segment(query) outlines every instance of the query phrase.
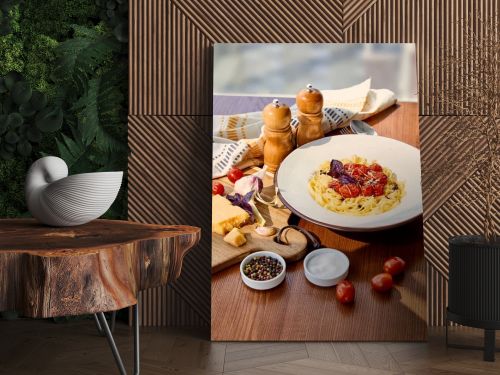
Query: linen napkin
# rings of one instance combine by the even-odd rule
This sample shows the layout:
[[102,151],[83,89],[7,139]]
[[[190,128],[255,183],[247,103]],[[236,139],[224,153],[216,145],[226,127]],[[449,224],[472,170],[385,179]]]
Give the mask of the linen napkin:
[[[213,147],[212,174],[213,178],[218,178],[226,175],[233,166],[237,166],[242,169],[257,165],[263,165],[263,149],[265,141],[262,129],[264,124],[261,111],[248,113],[232,115],[213,115]],[[348,88],[336,90],[322,90],[324,103],[322,124],[325,135],[333,130],[347,126],[352,119],[363,120],[391,106],[396,103],[396,97],[392,91],[385,89],[371,89],[371,78],[361,83]],[[298,125],[296,104],[290,107],[292,115],[291,125],[294,130]]]

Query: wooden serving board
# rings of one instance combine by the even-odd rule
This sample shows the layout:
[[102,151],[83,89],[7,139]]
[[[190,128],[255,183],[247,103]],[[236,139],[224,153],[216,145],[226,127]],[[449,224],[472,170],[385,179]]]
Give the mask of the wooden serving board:
[[[288,229],[283,233],[282,240],[287,244],[279,244],[274,241],[274,236],[266,237],[258,235],[254,230],[257,224],[250,224],[239,229],[246,235],[247,243],[239,247],[235,247],[223,241],[223,236],[213,232],[212,235],[212,273],[218,272],[228,267],[238,263],[249,254],[254,252],[263,250],[272,251],[280,255],[287,261],[296,261],[301,259],[306,255],[307,239],[303,234],[293,229]],[[282,205],[278,208],[269,206],[256,202],[256,205],[266,221],[266,226],[274,226],[277,230],[288,225],[289,220],[292,213]],[[263,190],[261,194],[266,200],[271,200],[275,193],[273,175],[267,174],[263,180]],[[225,177],[216,180],[224,185],[226,194],[231,194],[233,189],[233,184]],[[255,167],[246,170],[244,175],[249,175],[257,172],[261,169]]]

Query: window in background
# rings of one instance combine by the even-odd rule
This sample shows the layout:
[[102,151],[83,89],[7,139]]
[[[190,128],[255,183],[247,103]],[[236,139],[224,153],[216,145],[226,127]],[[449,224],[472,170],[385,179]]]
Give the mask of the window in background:
[[[372,76],[372,88],[386,88],[392,90],[400,101],[417,101],[415,44],[216,44],[214,56],[214,94],[232,95],[230,94],[293,96],[307,83],[311,83],[320,89],[331,89],[344,88],[358,83]],[[408,70],[416,74],[407,74]]]

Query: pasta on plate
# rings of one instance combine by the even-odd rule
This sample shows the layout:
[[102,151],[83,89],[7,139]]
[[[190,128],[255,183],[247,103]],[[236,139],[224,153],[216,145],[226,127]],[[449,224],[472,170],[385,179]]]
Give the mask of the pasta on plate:
[[311,196],[319,205],[335,213],[362,216],[380,214],[391,210],[400,203],[405,194],[405,186],[389,168],[382,166],[374,161],[368,162],[365,158],[355,155],[348,159],[325,161],[318,168],[308,182],[308,189]]

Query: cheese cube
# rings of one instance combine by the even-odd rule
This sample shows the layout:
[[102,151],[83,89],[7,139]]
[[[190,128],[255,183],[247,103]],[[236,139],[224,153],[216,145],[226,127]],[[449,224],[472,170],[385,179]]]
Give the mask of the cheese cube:
[[250,216],[248,212],[237,206],[233,206],[230,201],[220,195],[212,195],[212,231],[222,235],[224,235],[234,228],[239,228],[250,220]]
[[232,245],[232,246],[239,247],[246,243],[247,241],[244,234],[237,228],[233,228],[223,239],[224,239],[224,241]]

